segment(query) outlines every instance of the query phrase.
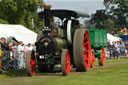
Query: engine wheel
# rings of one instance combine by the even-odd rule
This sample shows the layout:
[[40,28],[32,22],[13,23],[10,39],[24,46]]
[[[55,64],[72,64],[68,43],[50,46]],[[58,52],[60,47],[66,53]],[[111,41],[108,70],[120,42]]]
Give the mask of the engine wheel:
[[36,60],[34,51],[28,51],[26,55],[26,70],[29,76],[31,76],[35,75],[36,71]]
[[99,66],[103,66],[105,63],[105,52],[104,48],[101,48],[101,57],[102,58],[98,59],[99,63]]
[[74,62],[76,66],[76,70],[79,71],[85,71],[89,70],[91,62],[91,44],[90,40],[89,33],[86,29],[77,29],[75,32],[74,36],[73,47]]
[[92,52],[92,56],[91,63],[91,67],[94,68],[95,66],[95,55],[93,50]]
[[63,75],[65,76],[69,75],[71,68],[71,64],[69,51],[67,49],[63,49],[61,56],[61,60],[62,70]]

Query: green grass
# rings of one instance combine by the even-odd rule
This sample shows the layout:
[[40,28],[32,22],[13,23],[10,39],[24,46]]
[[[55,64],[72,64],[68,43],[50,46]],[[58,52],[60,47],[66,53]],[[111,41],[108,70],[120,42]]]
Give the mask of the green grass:
[[98,66],[97,63],[95,68],[91,68],[88,72],[76,72],[73,69],[69,76],[62,76],[61,72],[55,73],[47,73],[41,74],[37,73],[36,75],[32,77],[28,77],[25,72],[25,70],[21,70],[5,72],[4,71],[2,75],[0,75],[0,85],[128,85],[128,59],[115,59],[111,60],[106,60],[106,62],[105,66]]

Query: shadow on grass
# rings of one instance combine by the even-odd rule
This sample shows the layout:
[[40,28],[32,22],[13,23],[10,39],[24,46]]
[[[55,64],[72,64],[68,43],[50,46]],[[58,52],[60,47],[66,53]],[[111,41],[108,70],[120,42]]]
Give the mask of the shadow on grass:
[[[31,77],[27,75],[26,69],[21,69],[19,70],[11,70],[2,72],[2,75],[5,75],[9,77]],[[36,73],[35,77],[36,76],[62,76],[62,74],[61,70],[57,70],[59,69],[55,70],[51,72],[41,73],[37,70]]]
[[13,70],[5,71],[1,74],[4,75],[5,75],[9,77],[25,77],[26,76],[27,78],[27,74],[25,69],[21,69],[23,70]]
[[37,70],[36,76],[62,76],[62,71],[59,69],[53,69],[53,71],[51,72],[47,72],[41,73]]

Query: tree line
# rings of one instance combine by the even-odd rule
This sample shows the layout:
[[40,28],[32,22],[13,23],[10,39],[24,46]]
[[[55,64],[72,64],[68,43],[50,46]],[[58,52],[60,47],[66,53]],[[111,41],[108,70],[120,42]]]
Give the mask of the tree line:
[[43,1],[44,0],[0,0],[0,23],[3,24],[19,24],[23,25],[31,30],[35,31],[36,33],[40,28],[41,30],[41,25],[43,25],[43,22],[38,19],[38,17],[37,12],[38,8],[42,8],[43,4],[44,4]]
[[[43,4],[43,0],[0,0],[0,23],[3,24],[19,24],[23,25],[31,30],[35,31],[36,32],[42,28],[43,24],[43,23],[42,19],[39,19],[37,13],[38,8],[42,8]],[[128,24],[127,26],[128,20],[128,0],[104,0],[104,3],[105,9],[99,10],[96,11],[96,13],[91,15],[91,20],[87,21],[85,21],[86,24],[90,24],[94,27],[100,29],[107,29],[108,32],[118,33],[120,30],[120,28],[128,28]]]
[[[89,21],[91,25],[92,24],[94,26],[96,27],[94,28],[103,29],[107,29],[108,32],[117,34],[117,32],[118,34],[121,28],[123,29],[124,28],[128,28],[128,23],[127,25],[128,21],[128,0],[104,0],[104,3],[105,9],[97,10],[96,13],[91,15],[91,20]],[[87,22],[86,20],[85,24]]]

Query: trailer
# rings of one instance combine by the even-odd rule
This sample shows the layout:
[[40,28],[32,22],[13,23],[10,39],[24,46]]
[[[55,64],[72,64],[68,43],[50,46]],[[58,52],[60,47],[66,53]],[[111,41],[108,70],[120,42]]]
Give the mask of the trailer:
[[[106,30],[96,29],[90,29],[82,28],[80,25],[78,18],[83,17],[89,18],[89,15],[86,13],[79,12],[77,11],[60,9],[56,10],[50,10],[51,6],[47,6],[49,5],[45,6],[44,7],[44,11],[39,13],[39,17],[40,19],[44,19],[44,23],[45,25],[42,29],[42,30],[38,32],[37,40],[35,44],[36,48],[36,51],[33,50],[28,52],[26,56],[26,70],[29,76],[31,76],[35,75],[36,71],[36,67],[41,73],[48,72],[52,72],[53,69],[55,65],[60,64],[61,66],[62,74],[66,76],[67,74],[68,76],[70,72],[72,67],[76,67],[76,71],[88,71],[92,66],[92,69],[95,65],[95,58],[98,58],[99,64],[101,66],[103,66],[105,63],[105,52],[104,48],[106,48],[107,44],[107,35]],[[54,17],[57,17],[61,19],[62,25],[56,25],[56,23],[54,21]]]

